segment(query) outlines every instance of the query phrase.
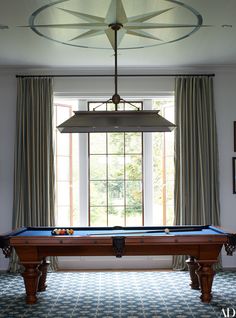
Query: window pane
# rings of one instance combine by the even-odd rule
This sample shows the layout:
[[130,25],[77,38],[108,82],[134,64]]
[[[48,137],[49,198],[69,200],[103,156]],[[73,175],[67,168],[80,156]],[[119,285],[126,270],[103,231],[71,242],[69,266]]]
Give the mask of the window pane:
[[69,156],[70,154],[70,134],[64,134],[57,132],[57,155],[60,156],[60,155]]
[[126,226],[133,226],[135,223],[135,226],[141,226],[143,221],[142,218],[142,206],[137,207],[135,208],[127,208],[126,211]]
[[167,205],[166,212],[166,224],[169,225],[173,225],[174,217],[174,205],[170,206],[172,205],[168,206]]
[[122,181],[108,181],[108,204],[109,206],[114,205],[120,205],[120,206],[124,205],[124,182]]
[[142,108],[142,103],[138,102],[139,103],[133,102],[130,103],[132,104],[126,103],[125,104],[125,110],[131,110],[136,111],[137,109],[137,108],[141,110]]
[[[174,189],[174,132],[169,133],[159,134],[153,134],[153,192],[154,196],[153,217],[153,222],[159,225],[167,224],[171,225],[173,221],[174,209],[173,211]],[[174,98],[162,98],[154,101],[153,106],[154,109],[159,109],[161,115],[172,122],[174,122]]]
[[125,133],[125,152],[128,153],[134,153],[139,154],[137,153],[142,153],[142,133]]
[[66,107],[68,106],[58,106],[56,114],[57,116],[57,125],[59,125],[71,117],[71,108],[70,106]]
[[91,155],[90,158],[90,179],[93,180],[105,180],[107,179],[106,170],[106,156],[104,155]]
[[173,156],[174,142],[174,131],[166,133],[165,134],[165,148],[166,156],[170,156],[169,155]]
[[[160,160],[159,158],[162,158],[163,154],[164,136],[164,134],[160,133],[154,133],[152,134],[153,138],[152,137],[153,145],[153,151],[154,165],[157,165]],[[158,158],[156,161],[155,158]]]
[[64,157],[60,156],[58,157],[57,158],[57,177],[58,181],[69,181],[70,175],[70,158],[68,157]]
[[[78,226],[80,223],[80,215],[78,211],[79,211],[79,207],[77,202],[77,206],[75,202],[72,215],[72,223],[71,221],[70,226]],[[78,198],[78,195],[76,195],[76,198]]]
[[[162,210],[163,198],[163,192],[164,186],[163,184],[157,184],[154,189],[155,190],[154,194],[155,193],[153,201],[154,201],[154,211],[161,208]],[[161,179],[160,182],[161,183]]]
[[169,207],[169,205],[174,205],[174,195],[173,197],[174,189],[174,183],[175,182],[171,181],[167,183],[166,188],[166,203]]
[[91,207],[90,210],[90,225],[93,226],[106,226],[107,224],[107,211],[106,207]]
[[91,133],[89,134],[90,142],[90,154],[106,154],[106,133]]
[[[107,103],[107,111],[115,111],[115,104],[111,103]],[[118,104],[118,106],[119,106],[119,105]]]
[[68,206],[64,207],[66,206],[61,207],[63,206],[58,206],[57,209],[57,226],[62,226],[63,228],[69,226],[70,226],[70,206]]
[[95,102],[89,103],[89,111],[94,111],[94,108],[98,107],[97,108],[95,111],[102,111],[106,110],[106,103],[103,103],[102,101],[100,102]]
[[70,205],[70,190],[69,192],[70,186],[69,188],[70,184],[71,183],[67,182],[58,181],[57,186],[57,202],[59,206],[65,206]]
[[158,225],[163,225],[163,205],[158,205],[154,204],[153,217],[153,224]]
[[130,205],[134,207],[140,207],[142,204],[142,182],[140,181],[126,181],[126,205]]
[[116,207],[108,206],[108,226],[123,226],[124,224],[124,207]]
[[124,179],[124,156],[116,155],[109,155],[108,158],[108,179],[120,179],[118,180]]
[[123,154],[124,152],[124,133],[108,133],[108,154]]
[[106,192],[107,192],[106,186],[106,182],[100,181],[90,181],[90,202],[91,206],[105,206],[107,202],[107,196]]
[[126,155],[125,157],[126,179],[131,180],[143,179],[142,178],[142,156],[140,155]]
[[175,122],[173,107],[174,109],[173,104],[172,102],[172,105],[166,106],[165,105],[164,112],[164,117],[168,120],[174,123],[174,120]]
[[173,180],[174,178],[174,158],[173,156],[170,156],[166,157],[166,179],[169,180]]
[[124,110],[125,106],[124,107],[124,103],[119,103],[118,106],[118,110]]

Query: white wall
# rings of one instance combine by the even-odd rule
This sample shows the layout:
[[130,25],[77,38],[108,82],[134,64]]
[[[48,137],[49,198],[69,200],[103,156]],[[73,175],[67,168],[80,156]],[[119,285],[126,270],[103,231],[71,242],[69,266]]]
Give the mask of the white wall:
[[[236,121],[236,69],[222,69],[218,68],[214,70],[211,69],[210,72],[215,72],[216,76],[214,81],[215,85],[215,102],[218,132],[220,161],[219,166],[220,188],[221,212],[222,226],[228,229],[236,232],[236,195],[232,195],[232,158],[236,153],[233,152],[233,121]],[[0,234],[11,229],[13,186],[13,173],[15,124],[16,82],[14,75],[8,74],[5,70],[4,74],[0,72],[0,173]],[[113,78],[93,79],[56,78],[55,81],[55,91],[64,95],[65,91],[69,94],[79,92],[76,96],[81,96],[100,92],[100,96],[105,96],[110,97],[113,92]],[[173,78],[167,78],[123,78],[119,86],[119,91],[122,97],[133,95],[134,92],[138,96],[150,96],[153,92],[162,91],[173,91],[174,87],[174,83]],[[223,267],[236,267],[236,256],[230,257],[223,255]],[[0,269],[7,269],[7,262],[0,251]],[[198,72],[203,72],[207,70],[202,69]],[[158,261],[154,257],[152,261]]]
[[[12,216],[13,188],[13,178],[14,150],[15,128],[16,99],[16,80],[14,76],[10,75],[0,75],[0,233],[8,232],[11,228]],[[0,250],[0,270],[7,267],[8,261],[4,257]]]
[[[236,194],[232,194],[232,157],[236,156],[234,152],[233,129],[233,121],[236,121],[236,69],[228,69],[227,71],[223,70],[216,72],[214,83],[215,99],[215,105],[217,121],[219,154],[219,170],[220,192],[221,218],[221,224],[223,228],[236,232]],[[236,268],[236,252],[233,257],[226,256],[223,251],[223,267],[232,267]]]
[[[78,96],[93,97],[98,97],[98,96],[110,98],[114,93],[114,81],[113,77],[91,78],[54,78],[54,87],[55,93],[59,96],[73,95]],[[157,92],[173,92],[174,88],[174,82],[173,78],[169,77],[155,78],[138,77],[134,78],[125,77],[118,79],[118,91],[122,98],[132,96],[143,97],[147,96],[150,97],[155,96]]]

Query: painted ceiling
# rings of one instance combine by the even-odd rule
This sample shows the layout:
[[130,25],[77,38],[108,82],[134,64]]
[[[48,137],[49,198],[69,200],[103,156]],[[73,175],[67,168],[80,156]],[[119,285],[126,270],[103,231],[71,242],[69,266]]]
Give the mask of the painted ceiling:
[[118,34],[118,58],[120,66],[143,67],[187,66],[210,65],[236,65],[236,0],[112,0],[0,0],[0,67],[104,67],[113,65],[114,33],[110,26],[115,23],[121,25]]

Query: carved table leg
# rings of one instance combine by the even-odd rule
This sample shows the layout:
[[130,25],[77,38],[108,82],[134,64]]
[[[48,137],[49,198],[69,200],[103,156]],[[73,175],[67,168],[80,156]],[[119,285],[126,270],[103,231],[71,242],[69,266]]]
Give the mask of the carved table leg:
[[39,279],[38,290],[40,292],[45,291],[47,286],[46,284],[47,270],[50,263],[50,262],[45,259],[42,260],[44,261],[40,264],[39,268],[38,268],[41,273],[41,275]]
[[200,299],[201,297],[202,302],[209,303],[211,300],[212,296],[211,291],[214,275],[215,273],[212,267],[212,264],[210,263],[199,263],[199,268],[196,272],[197,276],[198,274],[201,290],[201,294]]
[[38,263],[21,263],[24,265],[25,269],[25,270],[22,274],[24,280],[26,292],[26,303],[29,304],[33,304],[37,302],[37,298],[36,295],[38,287],[39,275],[40,277],[41,273],[38,269]]
[[187,260],[186,261],[189,271],[190,277],[190,285],[192,289],[200,289],[199,286],[199,280],[197,275],[196,272],[199,266],[194,257],[190,256],[191,257]]

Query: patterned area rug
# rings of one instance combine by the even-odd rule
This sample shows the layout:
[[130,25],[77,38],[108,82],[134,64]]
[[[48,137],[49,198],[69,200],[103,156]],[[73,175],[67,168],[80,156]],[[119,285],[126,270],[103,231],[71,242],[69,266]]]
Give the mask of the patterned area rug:
[[57,272],[48,274],[47,284],[48,286],[47,291],[38,294],[38,303],[34,305],[26,305],[24,300],[25,296],[24,286],[22,277],[18,275],[4,274],[0,274],[0,317],[13,318],[29,317],[56,318],[114,318],[164,318],[168,317],[181,318],[196,317],[194,318],[227,317],[234,317],[233,310],[236,310],[236,272],[219,272],[215,277],[213,287],[213,299],[211,304],[204,304],[200,302],[199,295],[199,291],[190,289],[188,272],[157,272],[153,271],[135,272]]

